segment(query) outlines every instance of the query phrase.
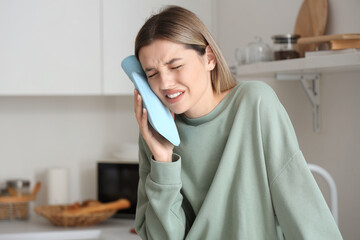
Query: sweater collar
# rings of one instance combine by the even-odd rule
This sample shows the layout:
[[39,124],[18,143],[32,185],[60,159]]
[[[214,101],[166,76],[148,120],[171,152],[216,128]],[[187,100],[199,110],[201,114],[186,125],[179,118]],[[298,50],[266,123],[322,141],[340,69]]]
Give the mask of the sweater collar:
[[208,122],[212,120],[222,113],[228,106],[236,92],[236,90],[241,84],[238,83],[228,94],[225,98],[221,100],[221,101],[212,111],[205,115],[201,117],[197,118],[189,118],[185,116],[185,114],[176,115],[176,119],[177,118],[181,121],[185,122],[186,124],[195,126]]

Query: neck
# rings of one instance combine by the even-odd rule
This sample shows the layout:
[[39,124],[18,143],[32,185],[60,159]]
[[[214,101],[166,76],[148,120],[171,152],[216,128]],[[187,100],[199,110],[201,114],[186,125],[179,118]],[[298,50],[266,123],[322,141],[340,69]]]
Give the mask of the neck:
[[215,93],[217,92],[212,91],[209,98],[206,99],[206,102],[201,103],[201,107],[198,108],[196,107],[184,113],[186,117],[196,119],[194,118],[199,118],[206,115],[216,108],[216,107],[226,96],[231,90],[231,89],[228,90],[224,91],[219,94]]

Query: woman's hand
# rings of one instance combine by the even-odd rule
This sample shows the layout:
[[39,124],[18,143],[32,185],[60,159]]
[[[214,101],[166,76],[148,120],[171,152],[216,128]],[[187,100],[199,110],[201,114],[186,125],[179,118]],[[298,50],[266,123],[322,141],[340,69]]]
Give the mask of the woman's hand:
[[153,129],[151,125],[148,122],[148,113],[146,109],[142,107],[142,98],[138,91],[135,88],[134,95],[134,100],[135,112],[136,118],[140,128],[140,131],[143,137],[151,151],[156,161],[165,162],[172,162],[172,156],[174,145],[172,144],[166,139]]

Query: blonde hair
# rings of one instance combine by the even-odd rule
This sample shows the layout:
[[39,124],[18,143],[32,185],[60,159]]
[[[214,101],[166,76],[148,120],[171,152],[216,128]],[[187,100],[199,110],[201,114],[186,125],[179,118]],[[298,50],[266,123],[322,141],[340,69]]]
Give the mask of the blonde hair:
[[168,6],[157,14],[152,16],[147,20],[138,33],[135,42],[135,55],[139,60],[139,52],[141,48],[150,44],[157,39],[163,39],[182,44],[186,47],[194,50],[200,54],[201,56],[205,54],[207,45],[211,48],[216,58],[216,65],[211,74],[211,78],[213,90],[217,93],[230,89],[236,85],[236,81],[232,75],[220,50],[209,31],[199,18],[195,14],[188,10],[177,6]]

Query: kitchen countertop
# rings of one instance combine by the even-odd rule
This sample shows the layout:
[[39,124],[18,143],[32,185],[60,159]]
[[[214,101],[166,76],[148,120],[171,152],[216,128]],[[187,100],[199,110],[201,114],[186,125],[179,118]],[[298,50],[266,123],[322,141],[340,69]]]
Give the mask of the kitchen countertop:
[[39,240],[43,239],[50,240],[76,240],[80,239],[85,240],[137,240],[141,239],[137,235],[130,232],[130,231],[134,226],[134,219],[119,219],[111,218],[97,225],[89,227],[63,227],[55,226],[44,218],[36,215],[32,215],[29,220],[0,221],[0,240]]

